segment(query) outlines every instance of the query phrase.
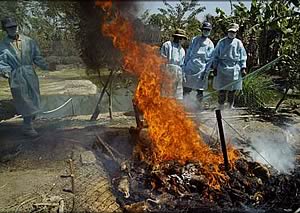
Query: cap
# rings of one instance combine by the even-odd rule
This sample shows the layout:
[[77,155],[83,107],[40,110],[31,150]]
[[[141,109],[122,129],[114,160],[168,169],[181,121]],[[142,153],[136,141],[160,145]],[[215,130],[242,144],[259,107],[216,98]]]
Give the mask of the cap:
[[208,22],[203,22],[202,27],[202,29],[212,30],[212,25]]
[[234,23],[230,24],[230,25],[228,29],[228,31],[237,32],[239,29],[239,25],[235,23]]
[[16,27],[17,25],[17,24],[14,18],[10,17],[7,17],[1,20],[2,28]]

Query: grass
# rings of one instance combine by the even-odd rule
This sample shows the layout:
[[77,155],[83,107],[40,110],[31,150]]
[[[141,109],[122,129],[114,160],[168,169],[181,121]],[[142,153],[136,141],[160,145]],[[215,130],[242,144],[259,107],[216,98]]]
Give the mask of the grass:
[[0,78],[0,100],[5,100],[10,99],[12,98],[9,85],[7,79],[5,79],[1,77]]
[[261,108],[271,104],[274,104],[279,97],[279,93],[275,90],[274,85],[270,77],[263,75],[255,75],[247,78],[243,81],[243,90],[238,93],[236,103],[241,106],[246,106],[250,108]]

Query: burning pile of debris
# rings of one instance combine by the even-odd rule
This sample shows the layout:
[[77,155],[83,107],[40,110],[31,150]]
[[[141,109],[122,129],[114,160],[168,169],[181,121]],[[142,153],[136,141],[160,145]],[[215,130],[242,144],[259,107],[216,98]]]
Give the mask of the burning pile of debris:
[[[199,161],[187,161],[183,163],[176,160],[163,161],[159,163],[155,163],[151,162],[152,157],[150,155],[153,151],[153,144],[149,137],[145,122],[139,119],[138,111],[136,111],[137,128],[130,128],[130,133],[135,144],[134,158],[136,158],[125,166],[121,166],[122,173],[121,178],[115,188],[123,193],[120,197],[121,202],[127,211],[132,212],[137,212],[146,211],[155,212],[170,211],[175,212],[190,211],[197,211],[214,212],[218,211],[227,212],[242,212],[254,210],[259,210],[265,212],[295,212],[300,210],[300,172],[299,167],[290,174],[281,174],[274,168],[266,166],[252,160],[248,153],[241,149],[235,151],[239,153],[239,157],[233,161],[230,161],[230,167],[227,171],[222,161],[217,166],[220,173],[217,180],[218,184],[210,182],[207,168]],[[217,153],[221,146],[217,142],[212,149]],[[211,165],[211,172],[214,171],[213,165]]]
[[[137,128],[131,127],[130,133],[135,144],[134,156],[129,160],[116,161],[120,164],[121,173],[118,177],[114,176],[112,183],[115,192],[119,192],[118,199],[121,205],[129,212],[141,212],[145,211],[156,212],[179,212],[186,211],[191,212],[195,211],[212,212],[242,212],[249,211],[274,212],[296,212],[300,206],[299,192],[300,186],[300,172],[299,167],[290,174],[281,174],[275,169],[253,161],[247,152],[240,150],[239,158],[230,164],[230,169],[226,171],[223,163],[217,164],[220,169],[219,172],[223,174],[223,178],[218,180],[219,185],[212,185],[208,178],[206,167],[199,161],[188,161],[184,163],[174,160],[165,161],[155,164],[146,159],[152,159],[144,154],[152,147],[152,143],[148,135],[148,129],[144,128]],[[115,152],[113,149],[107,153]],[[114,154],[110,154],[114,160]]]
[[136,160],[132,162],[131,169],[123,174],[129,178],[126,186],[130,196],[125,199],[121,198],[124,208],[131,212],[146,211],[156,212],[167,211],[186,211],[199,210],[207,212],[214,212],[222,209],[222,211],[245,211],[248,209],[258,209],[266,211],[276,212],[295,212],[300,206],[300,197],[299,193],[300,185],[300,171],[295,171],[289,175],[279,174],[275,171],[259,163],[250,161],[245,158],[240,158],[234,163],[233,168],[226,172],[228,179],[221,184],[219,190],[211,187],[208,180],[205,175],[204,170],[200,162],[188,162],[183,165],[175,161],[167,161],[155,166]]

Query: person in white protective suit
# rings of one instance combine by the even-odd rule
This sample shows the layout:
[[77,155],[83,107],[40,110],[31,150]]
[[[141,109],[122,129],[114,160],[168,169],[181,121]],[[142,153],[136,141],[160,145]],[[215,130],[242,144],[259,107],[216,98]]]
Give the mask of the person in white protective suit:
[[228,31],[227,37],[221,39],[217,44],[215,49],[213,53],[213,60],[212,65],[214,69],[214,73],[215,75],[213,83],[213,87],[218,91],[218,97],[219,109],[224,109],[224,105],[227,98],[229,104],[229,108],[232,109],[234,104],[235,94],[237,90],[242,90],[242,78],[246,73],[246,68],[247,54],[242,42],[242,41],[236,38],[237,31],[239,30],[239,25],[234,23],[229,26]]
[[212,53],[214,49],[214,44],[209,38],[212,29],[212,25],[208,22],[203,22],[202,27],[202,34],[197,36],[193,38],[188,48],[183,69],[184,74],[183,87],[183,96],[189,95],[192,90],[196,90],[197,94],[196,96],[200,103],[202,101],[204,89],[207,89],[208,83],[208,72],[209,64],[211,60]]
[[[173,35],[172,34],[173,40],[174,41],[166,41],[162,46],[160,52],[162,57],[166,58],[167,59],[166,66],[166,70],[170,73],[173,78],[174,82],[173,82],[171,94],[170,96],[175,98],[179,100],[183,99],[182,76],[182,67],[184,63],[185,54],[185,50],[184,49],[181,45],[182,40],[186,40],[187,38],[185,34],[185,31],[181,29],[177,29]],[[162,86],[162,87],[164,91],[164,86]]]
[[40,94],[38,77],[33,66],[35,64],[44,70],[48,70],[48,66],[41,55],[40,51],[36,42],[28,37],[18,33],[18,27],[14,18],[7,17],[1,20],[2,28],[7,34],[7,35],[0,44],[0,75],[1,75],[9,79],[9,83],[13,99],[14,104],[18,113],[22,115],[23,119],[23,126],[22,131],[24,135],[34,137],[39,135],[33,127],[32,122],[35,117],[40,111]]

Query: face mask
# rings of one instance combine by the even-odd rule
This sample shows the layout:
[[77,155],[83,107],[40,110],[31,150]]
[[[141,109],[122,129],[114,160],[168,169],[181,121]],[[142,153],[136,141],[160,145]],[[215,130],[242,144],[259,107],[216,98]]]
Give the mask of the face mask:
[[180,37],[174,37],[173,42],[180,45],[183,43],[183,39]]
[[202,34],[204,37],[209,37],[211,33],[211,31],[204,30]]
[[232,32],[228,32],[228,38],[233,39],[236,37],[236,33]]
[[18,31],[17,27],[8,27],[10,28],[6,28],[7,35],[11,38],[15,39],[18,33]]

